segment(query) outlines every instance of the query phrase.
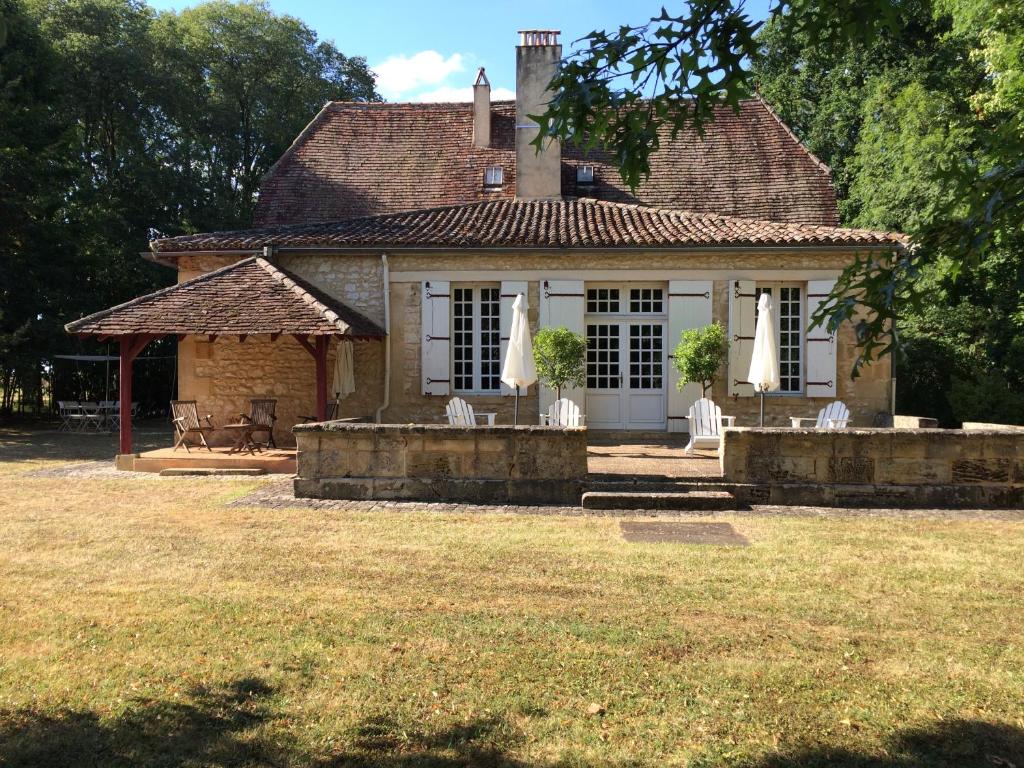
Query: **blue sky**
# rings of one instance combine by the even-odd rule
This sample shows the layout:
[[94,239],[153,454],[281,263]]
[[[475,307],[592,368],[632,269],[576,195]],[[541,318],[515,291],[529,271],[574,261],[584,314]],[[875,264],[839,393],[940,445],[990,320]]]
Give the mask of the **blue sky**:
[[[516,30],[527,28],[561,29],[563,46],[594,29],[613,29],[623,23],[638,24],[659,13],[663,4],[672,12],[682,4],[664,0],[513,0],[433,0],[366,0],[357,3],[344,0],[269,0],[275,12],[298,17],[348,55],[364,55],[378,76],[378,89],[388,101],[436,101],[469,100],[477,67],[484,66],[492,85],[492,99],[510,98],[515,94],[514,47],[517,42]],[[764,18],[770,0],[747,0],[747,13],[754,18]],[[178,9],[197,4],[189,0],[148,0],[153,7]]]

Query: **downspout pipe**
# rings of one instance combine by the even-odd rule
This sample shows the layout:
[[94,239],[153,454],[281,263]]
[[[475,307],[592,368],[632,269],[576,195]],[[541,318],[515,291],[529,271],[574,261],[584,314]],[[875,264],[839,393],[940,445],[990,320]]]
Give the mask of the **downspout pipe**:
[[390,281],[388,257],[386,253],[381,253],[383,293],[384,327],[385,332],[384,345],[384,390],[382,403],[375,413],[375,423],[381,423],[382,413],[390,404],[391,343],[390,289]]

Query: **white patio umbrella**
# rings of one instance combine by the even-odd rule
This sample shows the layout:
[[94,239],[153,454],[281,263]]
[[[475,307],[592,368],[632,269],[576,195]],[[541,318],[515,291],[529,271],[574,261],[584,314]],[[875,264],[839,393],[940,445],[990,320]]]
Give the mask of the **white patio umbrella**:
[[532,345],[527,316],[528,304],[525,294],[519,293],[513,304],[513,314],[508,346],[502,370],[501,381],[516,390],[514,424],[518,423],[518,410],[519,388],[528,386],[537,380],[535,365],[532,352]]
[[761,397],[760,408],[760,426],[764,427],[764,393],[780,389],[780,380],[778,354],[774,329],[772,299],[767,293],[762,293],[759,300],[753,352],[747,380],[752,384]]
[[354,392],[355,388],[354,377],[354,360],[353,345],[351,341],[339,341],[334,369],[333,388],[336,398],[340,400]]

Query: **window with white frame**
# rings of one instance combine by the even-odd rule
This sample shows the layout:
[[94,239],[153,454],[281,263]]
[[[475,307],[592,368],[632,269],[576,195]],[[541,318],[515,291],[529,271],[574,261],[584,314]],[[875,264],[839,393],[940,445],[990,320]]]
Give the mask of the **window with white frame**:
[[451,297],[452,317],[452,378],[454,389],[460,392],[500,392],[500,286],[478,286],[464,285],[452,287]]
[[501,187],[503,184],[503,168],[500,166],[486,166],[484,173],[484,187]]
[[804,334],[803,301],[804,285],[796,283],[758,283],[756,293],[758,299],[763,292],[770,295],[773,303],[776,341],[779,355],[780,393],[799,393],[803,391],[804,360]]

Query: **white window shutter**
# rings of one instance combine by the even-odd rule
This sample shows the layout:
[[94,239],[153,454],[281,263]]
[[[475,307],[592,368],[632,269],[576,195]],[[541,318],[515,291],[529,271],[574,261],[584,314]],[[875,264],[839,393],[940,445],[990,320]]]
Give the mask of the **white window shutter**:
[[[837,355],[835,335],[829,332],[826,324],[806,330],[806,352],[807,364],[805,377],[806,397],[836,398],[837,393]],[[835,280],[816,280],[808,282],[806,300],[806,322],[810,325],[810,319],[819,306],[827,300],[835,286]]]
[[[516,297],[520,294],[528,295],[528,283],[524,281],[502,281],[500,289],[500,362],[503,369],[507,351],[512,321],[513,307]],[[506,396],[515,395],[515,390],[501,382],[501,394]]]
[[[540,328],[550,327],[554,328],[561,327],[585,336],[584,321],[584,282],[577,280],[540,280],[540,303],[539,312]],[[540,391],[540,413],[547,413],[550,406],[556,400],[555,391],[541,384]],[[562,390],[562,396],[570,399],[582,408],[585,408],[585,388],[568,388]]]
[[733,396],[750,397],[754,395],[754,387],[747,380],[749,373],[753,350],[756,318],[756,286],[754,281],[746,280],[729,280],[729,326],[728,333],[730,345],[728,371],[729,395]]
[[[668,333],[667,344],[670,362],[683,330],[705,327],[712,322],[713,281],[670,281],[668,300]],[[670,365],[668,381],[668,432],[686,432],[688,428],[687,416],[691,405],[702,396],[701,384],[689,383],[680,391],[677,386],[680,376],[674,365]]]
[[447,396],[450,392],[450,285],[449,281],[431,280],[422,282],[421,303],[421,368],[422,390],[425,395]]

